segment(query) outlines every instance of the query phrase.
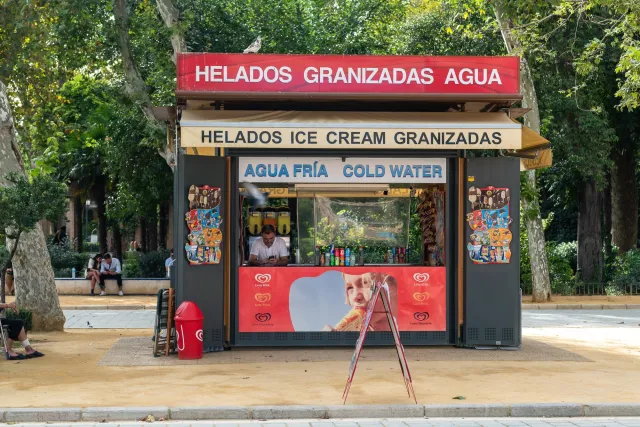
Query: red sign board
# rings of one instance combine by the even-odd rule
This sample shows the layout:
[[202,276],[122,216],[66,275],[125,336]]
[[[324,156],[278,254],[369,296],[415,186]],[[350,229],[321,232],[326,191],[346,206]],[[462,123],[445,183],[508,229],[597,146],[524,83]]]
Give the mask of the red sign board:
[[[423,267],[365,266],[361,267],[243,267],[239,269],[239,332],[268,332],[359,331],[362,324],[367,306],[372,298],[371,283],[387,283],[389,287],[391,310],[397,317],[399,331],[446,331],[446,267]],[[371,331],[391,331],[385,316],[375,315],[371,322]],[[383,311],[381,304],[376,311]]]
[[513,95],[519,93],[519,57],[448,57],[426,56],[372,56],[233,54],[207,53],[186,53],[178,55],[177,76],[177,91],[196,92],[329,93],[356,94],[361,93],[412,94],[470,94]]

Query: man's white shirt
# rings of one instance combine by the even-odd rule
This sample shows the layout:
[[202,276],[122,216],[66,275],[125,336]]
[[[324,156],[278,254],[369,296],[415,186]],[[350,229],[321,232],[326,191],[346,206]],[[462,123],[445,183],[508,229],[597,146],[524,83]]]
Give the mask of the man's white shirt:
[[256,240],[253,244],[251,248],[250,254],[256,256],[259,262],[267,260],[271,257],[275,257],[276,260],[282,257],[288,257],[288,252],[285,241],[281,237],[276,237],[271,247],[267,247],[264,243],[262,238]]

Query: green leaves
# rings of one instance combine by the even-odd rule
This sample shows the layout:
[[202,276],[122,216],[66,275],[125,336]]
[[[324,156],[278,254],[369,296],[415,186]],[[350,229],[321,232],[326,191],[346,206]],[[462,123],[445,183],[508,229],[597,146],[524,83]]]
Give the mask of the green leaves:
[[36,176],[30,181],[18,174],[11,174],[6,177],[12,186],[0,187],[0,234],[7,233],[7,237],[14,238],[21,233],[32,230],[38,221],[45,219],[52,221],[57,221],[64,215],[67,206],[65,185],[45,176]]

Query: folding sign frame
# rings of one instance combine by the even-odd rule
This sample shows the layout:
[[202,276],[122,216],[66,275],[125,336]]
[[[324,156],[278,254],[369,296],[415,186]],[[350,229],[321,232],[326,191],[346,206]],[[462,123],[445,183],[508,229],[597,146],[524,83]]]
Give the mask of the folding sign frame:
[[371,298],[368,305],[364,321],[361,328],[359,337],[356,344],[355,350],[350,363],[348,378],[343,395],[345,405],[352,384],[360,354],[363,346],[373,313],[375,312],[375,307],[379,297],[381,297],[384,309],[394,340],[400,366],[409,398],[413,397],[415,403],[418,404],[413,387],[412,381],[403,346],[400,337],[396,320],[391,311],[389,288],[387,283],[379,284],[373,283],[371,291]]

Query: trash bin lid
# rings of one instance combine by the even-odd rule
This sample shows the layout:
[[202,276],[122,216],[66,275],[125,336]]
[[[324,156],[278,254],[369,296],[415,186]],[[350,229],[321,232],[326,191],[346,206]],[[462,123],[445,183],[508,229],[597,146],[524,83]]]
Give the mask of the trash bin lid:
[[183,301],[180,305],[176,311],[175,315],[175,319],[180,320],[203,320],[204,316],[199,308],[194,302],[188,301]]

